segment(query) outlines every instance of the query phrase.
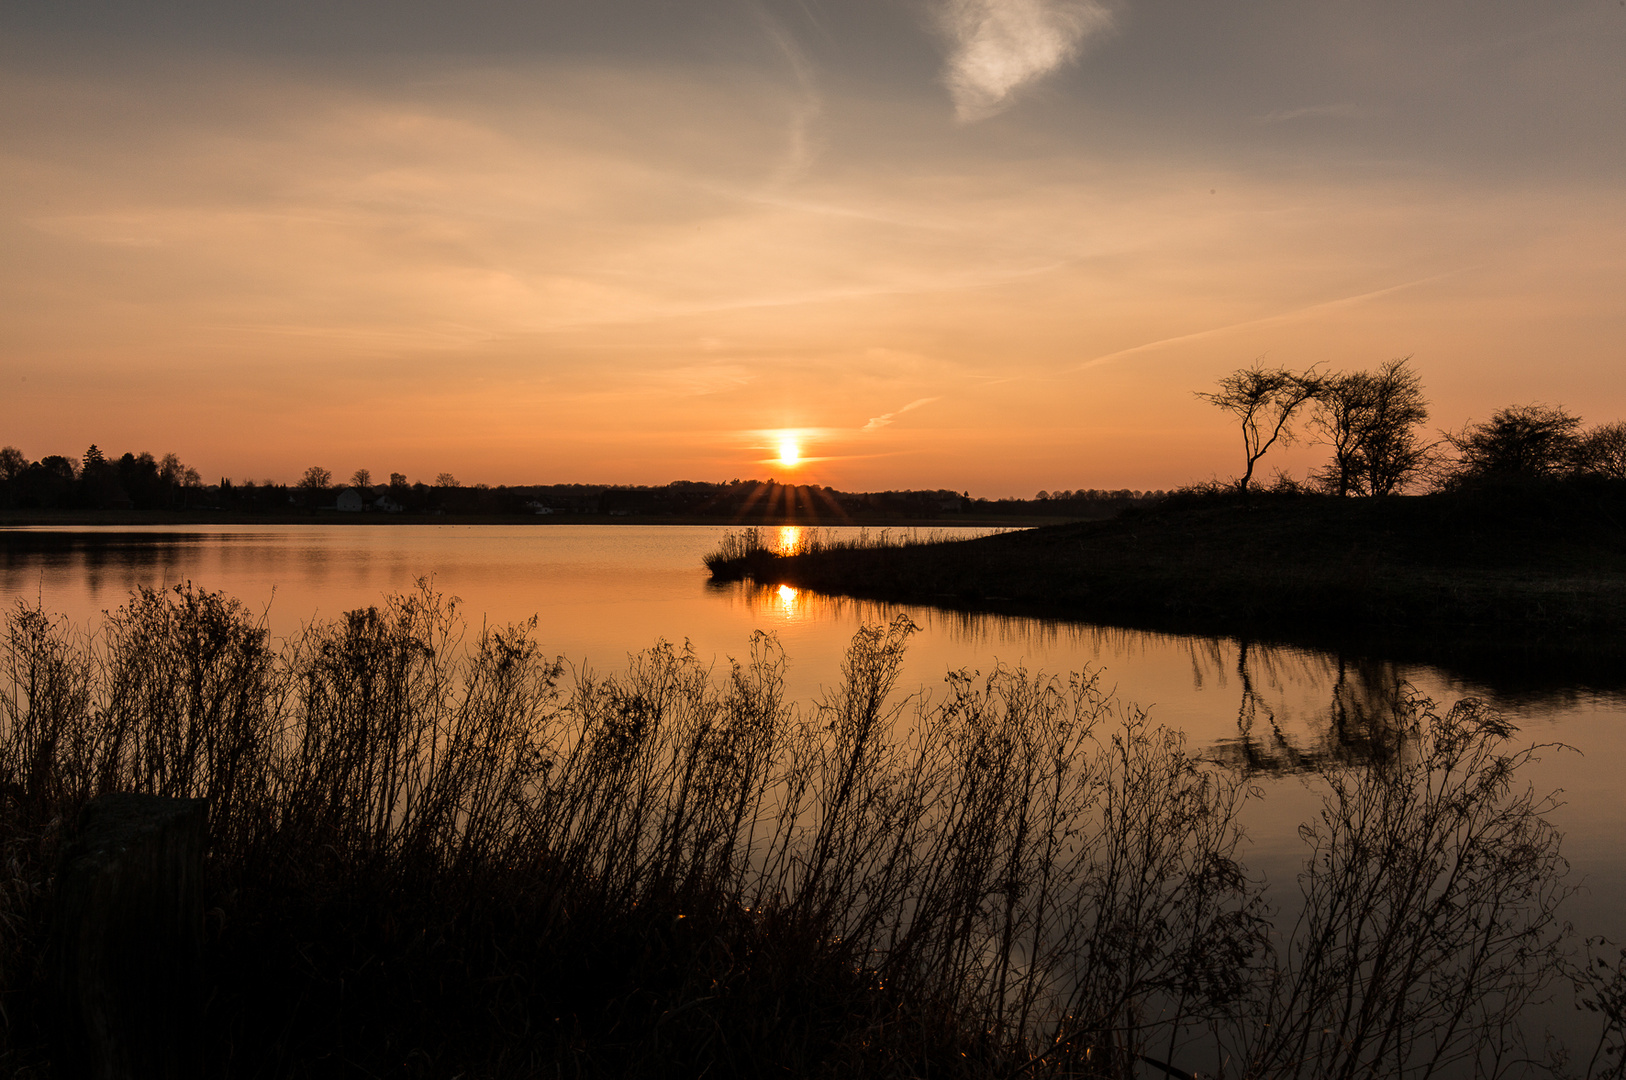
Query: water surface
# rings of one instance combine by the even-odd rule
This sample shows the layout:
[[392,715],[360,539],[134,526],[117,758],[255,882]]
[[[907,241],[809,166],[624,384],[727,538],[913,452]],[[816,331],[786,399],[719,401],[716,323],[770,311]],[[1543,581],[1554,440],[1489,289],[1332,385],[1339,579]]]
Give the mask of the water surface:
[[184,581],[231,594],[265,616],[274,636],[411,589],[420,578],[459,600],[470,623],[537,620],[539,641],[573,665],[604,671],[659,640],[690,643],[700,656],[720,663],[746,654],[753,631],[774,632],[790,658],[788,695],[808,703],[838,680],[840,658],[856,627],[905,614],[921,627],[907,659],[905,692],[939,694],[946,671],[963,668],[986,672],[999,663],[1058,674],[1091,669],[1124,701],[1183,731],[1207,754],[1252,770],[1266,795],[1249,810],[1250,864],[1278,881],[1292,881],[1299,852],[1297,825],[1315,811],[1320,796],[1307,768],[1329,757],[1360,757],[1373,737],[1366,720],[1399,694],[1422,693],[1445,703],[1470,694],[1488,699],[1516,724],[1524,741],[1561,742],[1574,749],[1548,751],[1528,779],[1540,789],[1563,788],[1565,804],[1555,815],[1576,873],[1587,885],[1570,912],[1583,931],[1626,938],[1626,914],[1615,898],[1626,893],[1626,805],[1618,779],[1626,773],[1626,697],[1616,689],[1538,678],[1501,682],[1377,655],[1138,631],[1053,620],[950,612],[915,606],[858,602],[744,584],[712,585],[700,561],[727,530],[712,526],[447,526],[213,526],[0,531],[0,602],[40,604],[84,627],[123,603],[136,586],[161,587]]

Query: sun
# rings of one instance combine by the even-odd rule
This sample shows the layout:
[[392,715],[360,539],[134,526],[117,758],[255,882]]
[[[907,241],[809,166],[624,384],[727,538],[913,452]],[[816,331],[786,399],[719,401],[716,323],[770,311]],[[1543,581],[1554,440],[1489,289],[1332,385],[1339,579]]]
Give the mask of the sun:
[[799,461],[801,456],[799,447],[794,437],[786,435],[781,438],[779,444],[779,461],[786,466],[795,466]]

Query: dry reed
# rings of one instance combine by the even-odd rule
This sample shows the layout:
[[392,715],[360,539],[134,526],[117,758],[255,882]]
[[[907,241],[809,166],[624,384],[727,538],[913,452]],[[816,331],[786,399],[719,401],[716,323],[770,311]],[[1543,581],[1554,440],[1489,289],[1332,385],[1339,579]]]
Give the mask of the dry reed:
[[[1396,703],[1401,750],[1378,764],[1329,767],[1323,816],[1305,827],[1304,914],[1291,934],[1274,936],[1262,888],[1239,860],[1245,777],[1193,755],[1179,735],[1118,704],[1087,674],[1064,681],[1002,668],[983,678],[956,672],[936,698],[896,693],[910,622],[862,628],[847,651],[839,684],[809,708],[785,700],[778,642],[757,634],[747,656],[718,673],[687,649],[657,643],[615,674],[569,674],[539,647],[535,622],[469,633],[452,602],[423,586],[272,645],[263,623],[232,599],[189,586],[137,593],[92,637],[27,606],[12,611],[0,650],[0,775],[7,874],[0,886],[6,1071],[20,1076],[42,1066],[32,996],[56,844],[86,799],[127,789],[210,799],[210,1022],[206,1050],[212,1075],[794,1075],[1131,1077],[1149,1061],[1174,1076],[1427,1075],[1441,1067],[1508,1075],[1522,1007],[1560,970],[1563,867],[1544,803],[1514,784],[1529,751],[1507,751],[1510,730],[1472,703],[1442,713],[1417,698]],[[1595,969],[1587,984],[1614,1025],[1592,1068],[1619,1067],[1619,969]]]

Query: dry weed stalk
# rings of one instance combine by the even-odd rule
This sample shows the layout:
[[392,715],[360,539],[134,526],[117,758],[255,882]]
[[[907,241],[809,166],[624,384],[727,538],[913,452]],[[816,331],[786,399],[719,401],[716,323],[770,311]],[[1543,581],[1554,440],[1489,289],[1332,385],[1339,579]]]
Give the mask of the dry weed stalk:
[[[658,643],[616,674],[567,673],[541,651],[534,622],[467,634],[453,604],[426,587],[304,631],[274,650],[261,624],[233,600],[190,587],[138,593],[91,639],[28,607],[12,612],[1,648],[9,689],[0,699],[0,782],[6,795],[5,1001],[24,1001],[55,827],[100,791],[135,790],[210,798],[218,1072],[292,1075],[323,1054],[390,1067],[409,1051],[441,1071],[517,1076],[556,1068],[579,1075],[868,1071],[877,1074],[1131,1076],[1147,1060],[1235,1076],[1428,1075],[1443,1068],[1507,1074],[1519,1015],[1557,970],[1563,865],[1543,802],[1515,784],[1530,751],[1507,750],[1510,731],[1473,702],[1442,713],[1415,698],[1398,702],[1391,755],[1327,767],[1325,811],[1305,828],[1304,915],[1278,948],[1261,892],[1239,859],[1244,776],[1192,755],[1179,735],[1117,705],[1089,675],[1062,681],[1017,670],[952,674],[939,698],[896,694],[910,622],[861,629],[846,654],[840,683],[807,711],[783,698],[784,657],[773,638],[755,636],[748,656],[718,674],[687,649]],[[27,1017],[12,1018],[6,1045],[26,1049]],[[1598,976],[1593,1000],[1618,1010],[1618,994]]]

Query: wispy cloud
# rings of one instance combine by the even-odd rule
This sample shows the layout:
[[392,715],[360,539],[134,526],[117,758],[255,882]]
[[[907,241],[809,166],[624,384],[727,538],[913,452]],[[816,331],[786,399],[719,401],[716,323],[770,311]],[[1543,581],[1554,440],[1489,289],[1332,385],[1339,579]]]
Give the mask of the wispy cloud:
[[975,121],[1000,111],[1020,87],[1046,74],[1074,57],[1086,39],[1109,28],[1112,16],[1100,0],[945,0],[941,12],[941,21],[953,44],[944,75],[961,121]]
[[1365,116],[1365,111],[1353,104],[1341,103],[1273,110],[1256,118],[1256,122],[1263,124],[1278,124],[1304,119],[1311,119],[1325,117],[1349,119]]
[[866,431],[875,431],[892,423],[898,416],[930,403],[940,400],[940,397],[934,396],[915,400],[894,411],[870,418],[861,430]]
[[786,134],[786,146],[772,178],[774,187],[781,186],[797,179],[805,173],[822,148],[815,129],[824,108],[813,65],[797,42],[793,34],[760,3],[752,3],[748,9],[785,64],[797,84],[797,92]]
[[1239,330],[1308,318],[1360,304],[1397,292],[1448,278],[1463,272],[1462,268],[1363,293],[1330,300],[1273,315],[1211,328],[1191,333],[1161,339],[1096,357],[1079,365],[1076,370],[1084,370],[1113,362],[1126,357],[1175,345],[1188,343]]

